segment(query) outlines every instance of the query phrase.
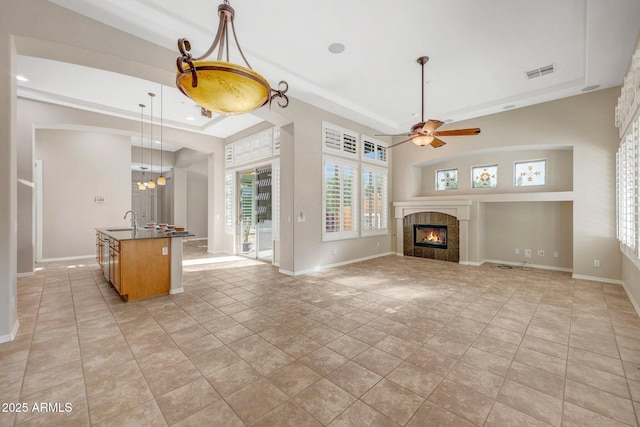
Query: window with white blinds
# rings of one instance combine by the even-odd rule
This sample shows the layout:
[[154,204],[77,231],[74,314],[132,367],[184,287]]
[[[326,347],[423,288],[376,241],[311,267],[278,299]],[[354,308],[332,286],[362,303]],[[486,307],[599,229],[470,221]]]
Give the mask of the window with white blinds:
[[234,173],[227,171],[225,175],[225,183],[224,181],[225,189],[225,232],[229,234],[233,234],[235,232],[234,227],[234,217],[233,213],[234,199]]
[[639,154],[638,149],[638,145],[640,141],[640,120],[636,118],[636,121],[632,124],[631,129],[621,143],[616,156],[616,167],[617,171],[616,175],[617,223],[617,238],[624,245],[632,250],[636,251],[638,244],[638,200],[639,196],[638,177]]
[[372,167],[368,165],[363,165],[362,184],[363,197],[362,200],[362,236],[384,234],[388,233],[388,169]]
[[387,155],[387,144],[381,141],[375,139],[371,137],[362,135],[362,152],[361,159],[364,161],[375,163],[386,166],[388,164]]
[[326,122],[322,122],[322,134],[323,152],[356,159],[358,158],[358,147],[359,137],[358,133],[340,127]]
[[323,241],[358,238],[358,166],[356,163],[326,156],[323,159]]

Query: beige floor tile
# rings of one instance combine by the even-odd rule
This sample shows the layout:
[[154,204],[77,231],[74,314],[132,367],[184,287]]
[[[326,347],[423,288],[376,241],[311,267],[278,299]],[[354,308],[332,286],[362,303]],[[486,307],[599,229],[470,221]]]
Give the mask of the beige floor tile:
[[348,362],[348,359],[333,351],[327,348],[323,347],[298,360],[306,366],[312,369],[324,377],[336,369]]
[[565,401],[605,416],[630,425],[634,425],[637,421],[635,417],[634,408],[631,400],[623,398],[587,385],[581,384],[567,378],[565,392]]
[[[62,383],[44,390],[29,394],[21,394],[19,402],[29,403],[29,412],[17,413],[15,419],[16,424],[24,423],[24,425],[46,425],[49,420],[53,425],[57,422],[61,425],[68,421],[72,424],[78,420],[88,422],[88,411],[86,394],[84,388],[84,383],[80,378]],[[50,403],[70,404],[71,412],[63,412],[56,415],[46,412],[38,411],[33,409],[33,404]]]
[[351,337],[347,335],[343,335],[343,336],[324,345],[326,347],[349,359],[353,358],[367,349],[369,345],[363,342]]
[[251,424],[257,421],[263,416],[287,400],[287,396],[266,380],[262,379],[239,390],[229,396],[225,400],[244,423]]
[[364,395],[362,396],[361,400],[373,408],[394,421],[402,425],[408,422],[409,420],[424,402],[423,398],[403,387],[389,380],[383,379]]
[[477,425],[482,425],[487,417],[493,403],[493,399],[455,382],[444,379],[429,397],[428,400],[433,403],[456,414]]
[[405,359],[415,352],[420,346],[416,344],[390,335],[380,341],[374,345],[375,347],[401,359]]
[[255,353],[245,358],[245,361],[261,374],[266,375],[276,369],[293,362],[295,359],[276,347],[270,344],[270,347],[265,350],[258,353]]
[[468,364],[477,368],[482,369],[497,375],[505,376],[511,364],[511,359],[506,358],[472,347],[470,347],[464,355],[460,359],[460,361]]
[[361,401],[358,400],[328,425],[331,427],[396,427],[400,425],[396,423]]
[[308,354],[316,350],[322,346],[318,343],[303,335],[299,335],[292,338],[282,342],[277,343],[276,346],[291,356],[296,359],[303,357]]
[[134,380],[104,391],[103,392],[89,397],[89,408],[92,423],[97,423],[113,417],[120,413],[135,407],[154,398],[146,382]]
[[166,368],[179,362],[186,361],[187,358],[183,352],[177,347],[169,347],[168,349],[137,359],[137,362],[143,374],[148,375]]
[[98,427],[115,427],[141,425],[152,426],[166,426],[167,423],[155,400],[150,400],[131,409],[123,412],[96,424]]
[[529,387],[559,399],[563,399],[565,383],[564,377],[559,376],[552,374],[545,370],[533,367],[516,362],[513,362],[507,375],[507,379]]
[[223,346],[209,352],[195,356],[190,358],[191,362],[200,370],[203,375],[207,375],[217,371],[235,363],[241,360],[239,356],[227,347]]
[[532,427],[547,427],[552,425],[547,423],[546,423],[514,409],[499,402],[496,402],[490,412],[484,425],[486,427],[519,427],[523,426]]
[[291,400],[289,400],[284,403],[273,410],[257,421],[253,426],[276,427],[319,427],[323,425],[311,415]]
[[165,394],[177,388],[202,378],[202,374],[197,369],[190,361],[185,360],[166,367],[161,370],[146,376],[146,379],[153,394],[157,397]]
[[325,425],[329,423],[352,404],[356,399],[350,394],[327,379],[322,379],[308,387],[292,399],[307,412],[314,416],[318,420]]
[[566,377],[571,380],[595,387],[595,388],[615,394],[624,398],[630,399],[629,389],[627,385],[627,381],[624,377],[613,374],[587,366],[569,361],[567,367]]
[[388,374],[402,362],[402,360],[392,355],[377,349],[378,348],[370,348],[353,359],[353,361],[378,374],[384,376]]
[[112,363],[98,369],[94,369],[90,370],[85,368],[85,382],[86,392],[88,396],[94,396],[129,382],[142,379],[142,373],[136,361],[132,359],[125,359],[120,363]]
[[229,347],[232,350],[242,358],[245,358],[253,354],[261,352],[274,346],[268,342],[268,341],[258,335],[252,335],[241,339],[230,344]]
[[158,405],[169,425],[195,413],[204,408],[220,400],[220,396],[216,393],[212,386],[203,378],[201,378],[171,391],[157,398]]
[[536,351],[521,347],[515,355],[514,360],[516,362],[544,370],[552,374],[564,377],[566,372],[566,360],[547,355]]
[[356,397],[360,397],[383,378],[379,375],[354,362],[348,362],[325,377],[351,394]]
[[291,397],[299,393],[307,387],[323,377],[311,369],[298,362],[294,362],[271,372],[266,378],[283,392]]
[[562,415],[562,400],[558,399],[546,394],[507,379],[504,384],[496,400],[503,404],[554,426],[560,426]]
[[207,380],[211,383],[217,392],[224,397],[225,397],[242,388],[259,380],[263,376],[245,361],[240,361],[216,371],[206,376]]
[[504,379],[504,377],[477,368],[462,362],[458,362],[449,372],[446,377],[449,380],[454,381],[465,386],[470,389],[489,397],[495,399],[499,391]]
[[440,383],[442,381],[443,377],[433,372],[428,371],[407,362],[403,362],[386,377],[388,379],[422,397],[426,399]]
[[567,359],[568,351],[569,349],[567,345],[557,343],[528,335],[525,335],[520,346],[533,350],[555,357],[562,359]]
[[620,427],[628,426],[629,424],[622,423],[594,412],[588,410],[565,401],[564,405],[563,418],[562,423],[563,427],[599,427],[603,426]]
[[200,410],[173,424],[173,426],[180,427],[199,427],[207,425],[215,426],[236,427],[245,427],[245,425],[223,400],[217,400]]
[[472,427],[474,424],[455,414],[428,401],[425,401],[424,403],[411,419],[407,425],[409,427],[422,427],[429,426],[452,427]]
[[80,360],[76,360],[68,363],[56,366],[46,370],[36,371],[28,370],[24,377],[24,381],[22,385],[22,394],[27,395],[59,385],[66,382],[83,378],[82,364]]

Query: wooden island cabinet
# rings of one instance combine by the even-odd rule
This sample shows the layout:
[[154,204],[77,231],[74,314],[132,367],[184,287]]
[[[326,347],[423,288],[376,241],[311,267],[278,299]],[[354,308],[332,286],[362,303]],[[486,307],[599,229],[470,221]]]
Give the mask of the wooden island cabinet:
[[[125,301],[130,301],[182,291],[181,275],[182,271],[182,235],[178,236],[153,229],[142,229],[135,232],[129,229],[96,229],[96,256],[107,280]],[[172,268],[180,271],[172,272]]]

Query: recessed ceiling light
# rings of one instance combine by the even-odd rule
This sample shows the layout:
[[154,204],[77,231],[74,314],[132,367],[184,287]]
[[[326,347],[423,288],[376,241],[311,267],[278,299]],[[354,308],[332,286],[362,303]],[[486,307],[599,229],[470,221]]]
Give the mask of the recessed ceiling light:
[[16,79],[19,81],[23,82],[27,82],[29,81],[25,76],[21,75],[16,75]]
[[155,141],[154,142],[154,143],[159,145],[160,143],[161,145],[161,142],[157,140]]
[[339,43],[332,43],[328,48],[329,52],[336,54],[342,53],[345,49],[345,47],[343,44]]
[[586,87],[580,90],[583,92],[585,92],[592,91],[599,88],[601,86],[599,85],[591,85]]
[[503,110],[507,110],[512,109],[516,107],[516,105],[510,104],[511,105],[507,105],[503,107]]

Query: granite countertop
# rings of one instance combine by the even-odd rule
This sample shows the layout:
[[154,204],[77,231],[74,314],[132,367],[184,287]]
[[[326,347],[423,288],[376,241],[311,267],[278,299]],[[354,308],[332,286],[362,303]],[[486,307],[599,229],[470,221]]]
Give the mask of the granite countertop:
[[195,236],[187,231],[182,232],[168,231],[156,228],[140,227],[135,233],[131,228],[123,227],[108,227],[106,228],[96,228],[97,231],[108,236],[109,237],[119,241],[130,240],[137,240],[161,238],[181,237],[190,236]]

